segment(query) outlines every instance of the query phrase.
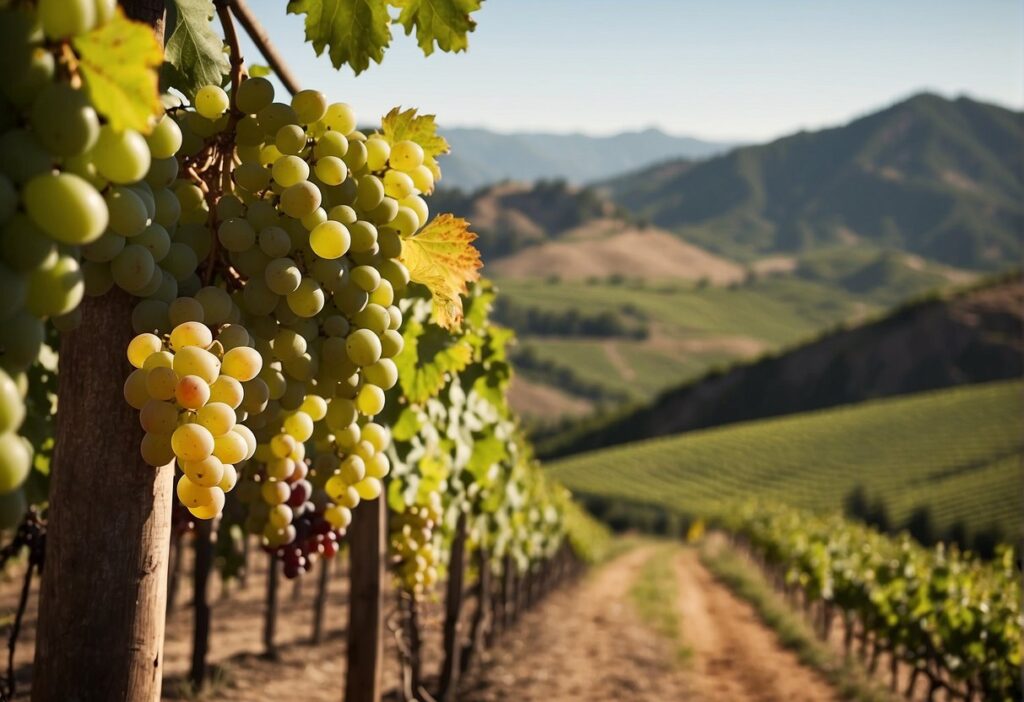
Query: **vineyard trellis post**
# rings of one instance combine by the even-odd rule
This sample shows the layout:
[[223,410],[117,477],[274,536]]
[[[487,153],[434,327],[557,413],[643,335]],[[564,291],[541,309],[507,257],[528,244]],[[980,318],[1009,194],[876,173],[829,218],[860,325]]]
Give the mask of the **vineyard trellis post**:
[[209,599],[209,577],[213,568],[215,531],[211,527],[211,521],[201,520],[196,525],[194,545],[195,554],[193,573],[193,647],[190,674],[190,681],[194,691],[201,690],[206,677],[211,618]]
[[349,577],[350,581],[347,647],[347,669],[345,685],[345,702],[379,702],[381,698],[383,665],[383,595],[386,559],[386,505],[383,499],[365,502],[354,512],[348,535],[350,554]]
[[463,596],[464,560],[466,537],[466,511],[460,511],[451,548],[448,572],[446,598],[446,608],[443,632],[444,657],[438,685],[438,699],[442,702],[449,702],[453,700],[458,683],[460,655],[458,643]]

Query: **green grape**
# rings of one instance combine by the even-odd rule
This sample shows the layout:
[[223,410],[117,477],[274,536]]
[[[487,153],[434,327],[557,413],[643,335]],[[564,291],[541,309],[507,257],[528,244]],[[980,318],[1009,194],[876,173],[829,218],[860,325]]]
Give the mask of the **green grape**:
[[236,195],[230,194],[224,194],[216,205],[216,213],[218,218],[222,220],[234,217],[244,217],[245,205]]
[[306,339],[291,329],[287,328],[283,328],[277,334],[272,341],[272,346],[275,356],[283,361],[297,358],[305,353],[307,349],[307,344]]
[[112,182],[121,184],[132,183],[142,180],[150,169],[151,159],[148,146],[142,135],[132,130],[118,132],[108,125],[104,125],[100,130],[98,139],[91,153],[97,169],[102,176]]
[[157,289],[147,297],[161,300],[168,303],[179,297],[179,290],[177,282],[171,273],[162,268],[158,268],[159,276],[159,283]]
[[199,346],[206,349],[212,341],[212,335],[210,331],[205,325],[205,313],[203,307],[195,298],[184,296],[176,299],[169,304],[168,312],[171,324],[175,327],[171,335],[171,345],[176,351],[186,346]]
[[113,287],[114,283],[110,269],[110,267],[104,263],[88,261],[83,262],[82,269],[85,294],[91,297],[98,297],[106,293]]
[[368,329],[378,335],[382,333],[388,328],[390,321],[390,317],[386,308],[377,304],[370,303],[353,317],[353,322],[361,328]]
[[390,145],[382,137],[369,138],[365,143],[367,151],[367,166],[369,170],[374,172],[382,170],[387,163],[390,153]]
[[23,274],[13,271],[5,265],[0,264],[0,320],[5,320],[20,310],[24,304],[27,292],[27,282]]
[[231,261],[235,268],[250,278],[258,277],[262,277],[265,270],[270,260],[260,249],[254,247],[244,251],[238,252],[231,252],[230,257]]
[[183,211],[189,211],[201,208],[205,203],[205,197],[201,189],[193,183],[183,180],[179,180],[174,184],[173,189],[180,202]]
[[289,258],[277,258],[267,264],[264,275],[266,284],[269,289],[278,295],[287,295],[297,290],[302,280],[302,274],[295,262]]
[[405,290],[410,281],[408,269],[400,262],[392,259],[394,257],[390,257],[380,263],[379,270],[382,278],[388,281],[395,292],[400,292]]
[[233,303],[229,294],[221,288],[212,286],[205,286],[195,294],[194,299],[201,305],[205,323],[209,325],[218,325],[227,321]]
[[352,282],[362,290],[368,293],[373,292],[379,285],[381,281],[380,273],[375,268],[366,265],[362,265],[355,268],[351,271],[351,276]]
[[353,331],[346,339],[346,350],[349,357],[354,363],[361,367],[365,367],[374,364],[381,358],[382,348],[381,341],[378,335],[367,329],[360,329]]
[[411,196],[415,190],[412,179],[409,175],[397,170],[388,170],[385,174],[383,180],[386,195],[398,200]]
[[247,311],[253,315],[261,316],[270,314],[276,306],[279,300],[279,296],[272,292],[261,278],[249,277],[243,289],[243,303]]
[[397,384],[398,380],[398,372],[397,367],[394,362],[389,358],[382,358],[375,363],[363,369],[364,375],[367,381],[379,387],[384,390],[389,390]]
[[421,165],[410,172],[414,185],[420,192],[428,194],[432,192],[434,187],[434,175],[430,168],[425,165]]
[[14,214],[17,208],[18,194],[9,178],[0,173],[0,223],[5,222]]
[[282,154],[291,155],[299,154],[306,147],[307,141],[306,133],[300,126],[292,124],[286,124],[279,129],[275,137],[275,145]]
[[[14,271],[27,272],[37,268],[51,265],[56,258],[56,246],[25,214],[17,213],[7,221],[0,232],[0,253],[5,261]],[[124,242],[120,237],[112,237]]]
[[74,37],[84,34],[93,28],[97,22],[96,4],[94,0],[40,0],[38,6],[38,17],[43,30],[47,37],[51,39],[62,39]]
[[141,426],[146,433],[170,437],[177,427],[179,415],[178,409],[173,403],[161,400],[149,399],[140,411],[139,419]]
[[228,97],[224,90],[218,86],[214,85],[206,85],[199,89],[196,94],[195,101],[195,107],[197,112],[203,117],[209,120],[215,120],[225,113],[228,109],[230,105]]
[[300,183],[307,180],[309,176],[309,168],[307,163],[297,156],[291,155],[286,155],[276,160],[273,165],[272,173],[273,179],[276,183],[284,188]]
[[28,368],[37,358],[43,342],[45,328],[42,322],[26,310],[22,310],[7,318],[0,326],[0,366],[8,371],[20,372]]
[[233,176],[236,183],[242,188],[254,193],[263,190],[269,186],[271,178],[271,173],[268,169],[257,163],[241,163],[234,171]]
[[414,229],[425,225],[429,218],[429,208],[425,200],[421,197],[417,195],[413,195],[399,201],[399,205],[403,208],[407,208],[411,210],[415,213],[417,220],[417,225]]
[[10,493],[21,485],[28,476],[31,465],[31,453],[25,440],[13,432],[0,434],[0,495]]
[[167,271],[174,280],[180,283],[194,273],[198,265],[198,260],[195,252],[189,245],[175,241],[170,243],[166,254],[160,263],[162,268]]
[[286,188],[282,193],[280,200],[281,209],[292,218],[300,219],[311,213],[321,205],[321,192],[316,186],[306,180]]
[[[331,337],[338,337],[342,338],[348,335],[350,329],[350,325],[347,319],[341,315],[331,315],[324,319],[323,323],[324,331]],[[329,341],[332,339],[326,339],[325,342]]]
[[400,236],[405,237],[411,236],[418,228],[420,224],[419,218],[416,212],[407,207],[399,207],[395,218],[389,223],[389,227],[393,228]]
[[282,228],[275,226],[271,226],[261,229],[258,237],[259,247],[266,255],[275,258],[283,257],[288,254],[291,248],[291,240],[287,233]]
[[251,116],[247,116],[240,119],[236,126],[236,143],[240,146],[257,146],[263,142],[264,137],[263,130],[256,118]]
[[327,215],[325,210],[321,207],[319,207],[310,214],[301,219],[301,223],[304,229],[311,231],[318,225],[326,221],[327,221]]
[[316,255],[326,259],[337,259],[345,255],[350,248],[351,238],[348,230],[343,224],[329,220],[316,226],[310,234],[309,244]]
[[384,198],[385,194],[385,189],[383,184],[378,177],[368,175],[358,179],[356,204],[359,209],[364,212],[373,210],[380,205]]
[[141,233],[149,223],[149,217],[145,203],[134,190],[121,186],[114,186],[103,196],[109,212],[109,225],[111,230],[123,237],[134,237]]
[[376,228],[372,223],[360,220],[351,225],[349,229],[350,230],[352,242],[351,247],[353,252],[358,253],[371,251],[377,244],[378,236],[378,232]]
[[[161,331],[166,330],[171,326],[168,315],[168,303],[159,300],[147,299],[139,302],[135,307],[132,313],[132,328],[136,333]],[[87,291],[89,286],[88,264],[85,268]]]
[[100,128],[98,116],[83,92],[63,83],[52,83],[43,88],[35,99],[31,113],[31,126],[37,137],[44,147],[61,157],[69,157],[84,153],[94,146],[99,136]]
[[308,125],[316,123],[325,116],[328,108],[326,98],[321,92],[314,90],[302,90],[294,95],[291,101],[292,106],[300,123]]
[[320,181],[329,186],[336,186],[342,183],[347,177],[347,167],[342,159],[332,156],[327,156],[319,159],[315,165],[315,174]]
[[144,247],[136,244],[129,244],[111,261],[111,273],[116,284],[123,289],[129,292],[140,290],[148,284],[154,275],[156,264],[150,251]]
[[[226,351],[241,346],[248,346],[253,343],[249,333],[245,328],[238,324],[228,324],[223,327],[218,334],[217,339]],[[206,314],[210,314],[207,310]],[[204,310],[206,309],[204,303]]]
[[381,357],[386,358],[393,358],[402,352],[404,345],[404,340],[400,333],[393,329],[389,329],[382,334],[380,338],[381,346]]
[[236,99],[236,104],[239,110],[249,115],[255,115],[273,102],[274,90],[272,83],[263,77],[250,77],[239,84]]
[[238,218],[232,218],[221,223],[218,229],[218,239],[227,251],[238,252],[245,251],[255,246],[256,234],[252,226],[246,219]]
[[0,434],[2,434],[16,430],[21,424],[25,417],[25,407],[16,384],[6,372],[0,369]]
[[379,225],[388,225],[394,220],[398,213],[399,206],[396,200],[390,196],[386,196],[377,207],[370,212],[370,218]]
[[259,200],[248,205],[246,214],[246,218],[256,230],[261,230],[268,227],[281,225],[281,219],[273,204],[265,200]]
[[84,244],[98,239],[108,224],[108,212],[104,200],[94,188],[78,176],[67,174],[48,174],[35,177],[24,187],[23,198],[27,212],[37,226],[59,242],[70,244]]
[[385,405],[385,395],[383,390],[375,385],[369,384],[364,384],[360,389],[356,398],[356,405],[358,410],[365,416],[374,416],[380,413],[383,409]]
[[131,240],[133,244],[142,246],[151,252],[154,262],[160,262],[165,258],[169,251],[171,243],[170,236],[165,228],[156,222],[148,226],[141,234]]
[[156,206],[155,217],[156,222],[166,229],[171,230],[176,226],[180,218],[181,212],[180,204],[173,192],[165,188],[154,191],[154,198]]
[[180,148],[182,143],[182,134],[179,126],[169,115],[164,114],[154,127],[151,133],[145,137],[146,142],[149,147],[152,158],[156,160],[173,158]]
[[368,153],[364,142],[355,142],[350,142],[347,150],[343,158],[350,171],[357,172],[366,165]]
[[401,310],[396,306],[393,305],[388,307],[388,311],[390,320],[389,326],[389,330],[397,330],[401,328],[403,318]]
[[38,317],[51,317],[65,314],[76,308],[84,295],[84,287],[83,276],[77,260],[70,256],[60,256],[50,267],[37,269],[29,276],[26,304],[28,310]]
[[334,303],[338,310],[347,316],[351,316],[357,313],[365,307],[368,302],[368,293],[353,285],[345,285],[338,289],[334,295]]
[[407,173],[422,165],[424,160],[424,153],[422,147],[414,141],[405,140],[395,143],[391,148],[389,160],[391,167]]
[[316,159],[322,159],[328,157],[344,158],[349,148],[349,143],[345,135],[336,131],[328,131],[317,139],[313,152]]
[[303,278],[296,290],[287,296],[287,306],[297,315],[304,318],[313,317],[323,309],[325,301],[324,293],[316,281],[311,278]]
[[394,295],[393,290],[389,282],[382,278],[376,290],[370,296],[370,302],[374,304],[379,305],[386,308],[394,302]]
[[22,184],[39,175],[48,173],[52,166],[52,157],[37,141],[31,133],[23,129],[11,129],[0,136],[0,171],[7,176],[16,184]]
[[190,225],[179,225],[174,234],[174,241],[185,245],[192,249],[197,259],[200,260],[207,258],[212,248],[212,236],[209,229],[204,226],[196,224]]
[[283,103],[271,103],[260,110],[257,116],[260,124],[263,128],[266,135],[273,138],[282,127],[289,124],[299,124],[298,118],[291,106]]
[[168,159],[154,159],[150,163],[150,172],[145,174],[145,182],[152,187],[169,187],[178,176],[178,160],[173,158]]
[[328,218],[332,220],[337,221],[347,226],[355,224],[358,220],[358,216],[354,209],[347,205],[340,205],[332,207],[328,213]]
[[356,127],[356,117],[354,112],[351,107],[344,103],[333,103],[328,106],[324,115],[321,121],[326,128],[346,135],[352,132]]

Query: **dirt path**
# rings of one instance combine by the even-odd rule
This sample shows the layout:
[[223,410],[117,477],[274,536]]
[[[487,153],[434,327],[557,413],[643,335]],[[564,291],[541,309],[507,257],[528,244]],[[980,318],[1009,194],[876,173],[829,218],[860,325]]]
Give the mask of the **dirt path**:
[[622,355],[617,345],[613,342],[604,342],[602,347],[609,361],[619,372],[623,379],[628,381],[636,378],[636,371],[633,369]]
[[695,550],[685,548],[677,558],[677,573],[680,589],[679,601],[684,641],[693,654],[689,673],[699,700],[745,700],[755,702],[829,702],[840,699],[833,689],[813,671],[801,665],[793,653],[782,648],[773,633],[762,624],[751,607],[734,596],[703,567]]
[[674,669],[669,649],[638,621],[629,602],[629,589],[638,571],[652,551],[652,546],[643,546],[626,553],[588,576],[578,584],[556,593],[523,618],[499,643],[482,671],[460,698],[460,702],[494,702],[510,700],[521,702],[661,702],[690,699],[682,672]]

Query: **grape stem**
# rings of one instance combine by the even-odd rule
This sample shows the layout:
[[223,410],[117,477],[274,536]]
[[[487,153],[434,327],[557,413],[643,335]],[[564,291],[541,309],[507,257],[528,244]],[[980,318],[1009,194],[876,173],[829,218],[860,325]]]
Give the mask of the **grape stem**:
[[300,91],[299,82],[271,42],[268,34],[247,4],[245,0],[221,0],[218,5],[222,2],[230,7],[231,11],[239,21],[250,38],[260,51],[287,90],[293,95]]

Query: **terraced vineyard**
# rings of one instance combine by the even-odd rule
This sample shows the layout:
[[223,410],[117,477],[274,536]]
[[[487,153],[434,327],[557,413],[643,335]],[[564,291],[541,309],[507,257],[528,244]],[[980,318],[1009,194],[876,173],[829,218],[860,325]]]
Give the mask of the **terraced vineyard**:
[[1005,535],[1016,533],[1020,525],[1019,494],[1021,481],[1020,454],[1024,444],[1019,423],[1023,382],[1007,381],[871,402],[849,407],[706,430],[578,455],[550,465],[554,476],[576,492],[662,506],[689,515],[710,515],[743,498],[756,497],[818,510],[835,510],[856,487],[863,486],[872,500],[882,500],[894,525],[904,525],[916,508],[927,507],[934,526],[942,531],[957,525],[970,534],[995,529]]

